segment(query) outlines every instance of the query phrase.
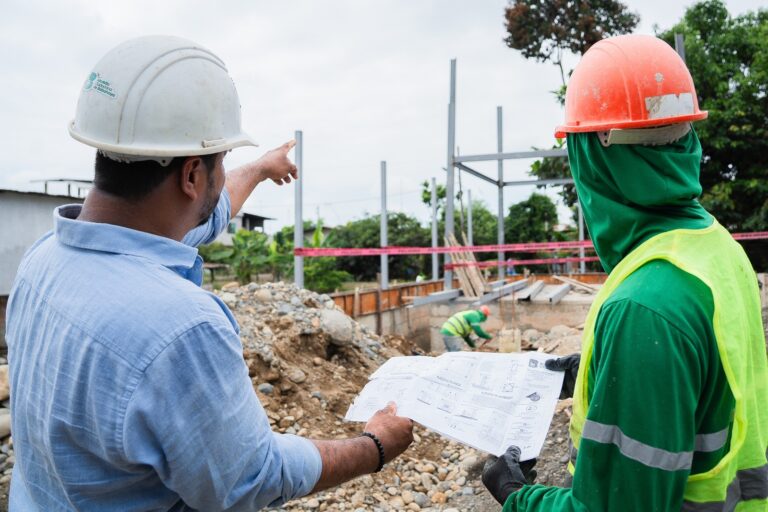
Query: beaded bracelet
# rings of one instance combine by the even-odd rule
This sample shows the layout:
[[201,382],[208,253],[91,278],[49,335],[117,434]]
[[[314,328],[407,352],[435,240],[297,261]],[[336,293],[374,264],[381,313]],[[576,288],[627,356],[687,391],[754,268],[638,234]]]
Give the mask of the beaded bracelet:
[[363,432],[361,435],[369,438],[373,440],[377,447],[379,455],[379,461],[378,466],[375,472],[380,472],[384,465],[385,461],[384,451],[383,446],[377,436],[369,432]]

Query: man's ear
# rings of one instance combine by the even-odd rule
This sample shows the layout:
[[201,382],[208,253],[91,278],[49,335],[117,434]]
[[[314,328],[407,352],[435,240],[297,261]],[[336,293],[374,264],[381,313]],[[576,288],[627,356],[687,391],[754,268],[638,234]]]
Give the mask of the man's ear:
[[200,195],[204,193],[207,181],[207,170],[201,158],[194,156],[192,157],[187,157],[182,165],[179,179],[180,188],[183,194],[193,201],[197,199]]

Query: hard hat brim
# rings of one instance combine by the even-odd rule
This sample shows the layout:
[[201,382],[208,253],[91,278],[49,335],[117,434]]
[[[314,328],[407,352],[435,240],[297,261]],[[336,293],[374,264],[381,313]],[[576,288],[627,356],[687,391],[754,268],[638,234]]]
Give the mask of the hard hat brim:
[[68,126],[70,136],[80,142],[106,152],[138,156],[169,157],[199,156],[213,154],[244,146],[259,146],[251,136],[244,132],[227,139],[222,139],[220,143],[209,143],[203,146],[203,140],[198,148],[186,146],[170,147],[166,145],[162,147],[149,145],[116,145],[84,136],[75,127],[75,122],[73,119]]
[[610,122],[589,124],[573,125],[564,124],[557,127],[554,136],[559,139],[565,138],[567,133],[580,133],[604,131],[612,129],[632,129],[647,128],[702,120],[708,118],[708,111],[700,111],[692,114],[681,116],[656,119],[650,120],[651,119],[619,122]]

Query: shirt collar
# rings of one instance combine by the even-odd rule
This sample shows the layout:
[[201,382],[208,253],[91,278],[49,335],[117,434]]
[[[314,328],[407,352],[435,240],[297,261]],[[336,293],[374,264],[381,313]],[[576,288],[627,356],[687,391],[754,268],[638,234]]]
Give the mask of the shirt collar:
[[116,225],[104,223],[96,223],[77,220],[82,208],[78,203],[56,208],[54,212],[54,233],[59,243],[78,248],[116,254],[124,254],[146,258],[167,267],[178,269],[192,269],[198,257],[197,249],[168,238]]

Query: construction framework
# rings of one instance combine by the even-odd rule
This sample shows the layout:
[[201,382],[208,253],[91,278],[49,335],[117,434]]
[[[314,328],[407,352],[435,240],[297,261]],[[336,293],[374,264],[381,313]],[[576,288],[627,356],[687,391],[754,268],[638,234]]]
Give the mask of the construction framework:
[[[572,178],[510,181],[504,181],[504,160],[527,159],[549,157],[567,157],[567,151],[563,149],[521,151],[504,153],[503,148],[503,137],[502,106],[496,106],[497,153],[469,155],[457,155],[455,151],[456,145],[456,59],[451,59],[450,64],[450,88],[448,110],[448,122],[446,180],[445,237],[449,238],[454,235],[454,187],[456,170],[463,171],[496,187],[498,196],[497,227],[497,245],[505,244],[504,225],[504,188],[510,186],[533,185],[560,185],[573,183]],[[469,162],[497,161],[497,178],[495,179],[470,167]],[[444,274],[445,289],[450,289],[453,282],[453,272],[447,269]],[[501,278],[504,274],[504,252],[498,252],[498,274]],[[579,240],[584,241],[583,217],[579,206]],[[450,264],[450,254],[445,254],[445,263]],[[580,262],[581,273],[585,271],[584,260]],[[584,249],[580,248],[579,257],[584,258]]]
[[[497,244],[504,245],[504,205],[503,190],[508,186],[533,185],[537,186],[574,184],[572,178],[511,181],[504,181],[504,160],[528,159],[550,157],[567,157],[567,150],[563,149],[521,151],[503,153],[502,107],[498,105],[496,110],[497,124],[497,153],[470,155],[456,155],[456,59],[451,59],[450,64],[450,88],[448,110],[448,122],[446,178],[445,238],[454,235],[454,174],[457,169],[496,186],[498,191]],[[468,162],[493,161],[497,161],[497,179],[490,177],[468,166]],[[675,50],[685,62],[684,35],[676,33],[674,37]],[[581,204],[577,201],[579,241],[584,241],[584,222]],[[504,266],[504,252],[500,251],[497,258],[499,279],[503,276]],[[444,276],[445,290],[450,289],[453,282],[452,271],[446,270]],[[585,272],[585,259],[584,248],[579,248],[580,274]],[[450,263],[450,254],[444,255],[446,265]],[[471,212],[471,198],[469,208]]]
[[[505,187],[532,185],[537,186],[574,184],[571,178],[505,181],[503,161],[509,160],[529,159],[551,157],[567,157],[567,149],[558,149],[503,152],[503,137],[502,106],[496,106],[497,153],[462,155],[456,154],[456,58],[450,62],[450,90],[449,94],[446,174],[445,239],[455,237],[454,221],[455,171],[463,171],[496,187],[498,196],[497,227],[497,245],[505,245],[504,224],[504,201],[503,192]],[[438,251],[437,220],[437,205],[436,182],[431,178],[431,196],[432,218],[431,228],[432,242],[432,279],[438,280]],[[295,182],[295,202],[294,247],[300,252],[304,245],[302,203],[302,178]],[[388,246],[387,231],[386,162],[382,160],[380,164],[381,190],[380,244],[383,249]],[[471,168],[469,162],[497,161],[497,175],[496,179]],[[296,130],[295,162],[300,176],[304,177],[303,154],[303,133]],[[294,254],[294,283],[301,289],[304,285],[304,268],[302,255]],[[444,261],[447,266],[444,273],[444,288],[448,294],[454,284],[450,252],[444,252]],[[384,290],[389,288],[388,269],[388,255],[381,253],[380,288]],[[577,202],[579,242],[584,242],[585,234],[582,206]],[[581,274],[585,272],[585,249],[582,243],[578,248],[579,258],[562,258],[562,260],[578,260]],[[685,62],[685,52],[682,34],[675,34],[675,49]],[[505,261],[505,252],[500,250],[497,257],[498,278],[504,277]],[[473,245],[472,228],[472,209],[470,192],[469,197],[469,244]]]

